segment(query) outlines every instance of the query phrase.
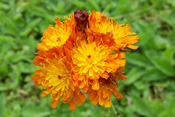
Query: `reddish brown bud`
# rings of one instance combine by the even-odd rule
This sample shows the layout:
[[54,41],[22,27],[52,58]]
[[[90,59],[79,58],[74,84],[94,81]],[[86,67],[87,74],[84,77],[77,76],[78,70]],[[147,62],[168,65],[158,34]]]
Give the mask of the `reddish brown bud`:
[[89,18],[88,12],[84,11],[83,11],[80,9],[76,11],[75,10],[74,15],[75,19],[77,23],[77,27],[79,31],[81,31],[85,32],[85,28],[88,27],[88,16]]

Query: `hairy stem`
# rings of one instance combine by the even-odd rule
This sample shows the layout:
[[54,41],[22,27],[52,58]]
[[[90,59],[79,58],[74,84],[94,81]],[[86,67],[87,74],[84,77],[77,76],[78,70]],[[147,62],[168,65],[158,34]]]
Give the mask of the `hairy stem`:
[[113,117],[117,117],[117,112],[113,103],[111,101],[111,110]]

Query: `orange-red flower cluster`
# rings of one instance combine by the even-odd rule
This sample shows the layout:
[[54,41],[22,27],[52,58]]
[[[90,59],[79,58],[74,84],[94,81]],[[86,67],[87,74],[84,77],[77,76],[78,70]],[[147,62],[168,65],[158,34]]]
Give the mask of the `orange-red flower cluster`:
[[113,95],[119,100],[123,97],[121,93],[118,92],[117,85],[117,80],[127,80],[126,76],[122,75],[123,72],[121,71],[125,66],[125,52],[128,48],[132,49],[136,49],[139,47],[132,45],[138,42],[138,37],[135,33],[130,31],[131,26],[123,24],[118,25],[112,18],[107,18],[104,14],[99,12],[93,11],[89,14],[85,11],[79,10],[73,13],[70,17],[65,18],[65,22],[61,22],[58,18],[55,19],[56,23],[55,26],[49,25],[48,30],[44,30],[43,36],[41,40],[42,42],[38,44],[39,51],[35,54],[39,55],[34,58],[33,64],[42,67],[35,70],[35,74],[31,77],[36,85],[37,86],[42,86],[42,92],[41,96],[51,95],[52,102],[51,105],[55,109],[60,100],[64,103],[69,104],[70,110],[76,109],[75,108],[76,103],[79,107],[86,99],[86,94],[90,100],[92,104],[96,105],[97,103],[106,107],[111,107],[111,96]]

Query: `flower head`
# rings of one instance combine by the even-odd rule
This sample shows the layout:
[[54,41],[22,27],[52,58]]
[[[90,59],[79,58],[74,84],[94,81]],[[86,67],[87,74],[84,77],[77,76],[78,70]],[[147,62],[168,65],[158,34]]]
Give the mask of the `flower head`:
[[41,41],[43,42],[38,44],[38,49],[42,49],[47,50],[51,49],[55,47],[62,47],[65,43],[66,45],[66,42],[71,40],[72,36],[75,34],[75,30],[76,24],[74,17],[72,15],[71,19],[67,18],[65,20],[64,25],[58,18],[54,19],[56,20],[56,24],[55,27],[51,25],[49,25],[48,30],[45,30],[43,34],[43,36],[41,40],[43,40]]
[[39,64],[41,65],[42,69],[36,69],[35,71],[35,75],[32,76],[34,83],[35,81],[36,86],[42,86],[42,90],[44,90],[41,95],[41,96],[45,96],[49,94],[51,94],[52,103],[51,104],[52,107],[55,108],[59,102],[60,98],[63,103],[68,103],[70,106],[70,110],[75,109],[75,105],[74,98],[78,105],[80,105],[84,102],[86,98],[79,88],[74,86],[72,80],[70,72],[71,70],[70,64],[65,57],[60,58],[59,54],[58,53],[54,53],[58,50],[54,50],[52,51],[39,51],[40,55],[35,58],[34,60],[34,64],[38,65],[38,61],[40,61]]
[[104,13],[101,14],[98,12],[93,11],[89,17],[90,17],[89,24],[90,28],[87,30],[93,30],[91,31],[105,34],[109,34],[114,39],[115,43],[114,47],[118,50],[120,49],[122,50],[126,50],[125,48],[127,47],[132,49],[136,49],[139,47],[137,46],[131,45],[137,43],[139,38],[138,37],[136,34],[136,33],[129,31],[131,27],[127,24],[126,25],[124,24],[117,25],[117,23],[112,19],[114,18],[106,18],[108,17],[104,16]]
[[107,73],[112,73],[116,71],[120,66],[124,66],[126,61],[121,59],[125,57],[124,54],[125,53],[119,53],[113,54],[111,53],[115,50],[114,49],[109,47],[109,46],[101,44],[100,42],[92,41],[88,41],[83,40],[78,42],[76,47],[72,50],[72,54],[73,70],[74,74],[73,75],[73,79],[76,83],[75,84],[81,88],[86,87],[84,86],[88,85],[89,80],[93,80],[92,87],[92,88],[97,90],[99,89],[99,85],[98,78],[99,80],[100,76],[105,78],[109,77]]
[[75,103],[79,106],[84,103],[86,98],[85,93],[94,105],[98,104],[107,107],[111,107],[111,96],[114,95],[119,101],[124,96],[118,91],[117,86],[117,80],[127,80],[126,76],[122,75],[121,69],[125,67],[125,54],[124,50],[127,50],[127,48],[136,49],[139,47],[133,45],[138,41],[138,37],[135,32],[130,31],[131,26],[123,24],[118,25],[112,18],[107,18],[104,14],[99,12],[93,11],[89,15],[86,11],[78,10],[71,15],[62,22],[57,18],[55,19],[56,23],[55,26],[49,25],[48,30],[44,31],[43,36],[41,40],[42,42],[38,44],[39,51],[35,54],[39,55],[33,60],[33,64],[39,66],[40,68],[35,70],[35,74],[31,77],[36,85],[37,86],[41,86],[43,90],[41,96],[51,95],[52,102],[51,105],[55,109],[60,100],[64,103],[70,104],[69,105],[70,110],[75,109]]
[[110,107],[111,105],[111,98],[112,94],[119,100],[120,100],[124,97],[123,96],[120,92],[118,92],[117,86],[116,84],[118,80],[125,80],[127,79],[126,76],[125,76],[121,74],[123,72],[120,72],[121,68],[119,68],[115,73],[111,73],[107,79],[105,79],[101,77],[100,77],[98,81],[99,81],[100,86],[99,90],[94,90],[91,88],[90,87],[87,93],[89,93],[89,94],[88,98],[90,99],[92,104],[95,105],[98,103],[103,106],[104,105],[106,107]]

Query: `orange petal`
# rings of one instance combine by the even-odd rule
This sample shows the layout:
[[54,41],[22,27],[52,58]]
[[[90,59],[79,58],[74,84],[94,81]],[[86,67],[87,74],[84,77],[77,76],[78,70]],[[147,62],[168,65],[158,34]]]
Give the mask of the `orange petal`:
[[137,49],[139,46],[130,45],[126,47],[129,47],[127,48],[133,49]]
[[99,89],[99,84],[98,80],[94,80],[92,84],[92,89],[97,90]]
[[68,61],[71,61],[71,53],[69,49],[65,46],[64,47],[65,54],[66,56]]
[[54,108],[56,108],[59,102],[59,100],[53,100],[50,105],[51,106]]
[[52,91],[50,90],[51,88],[46,89],[48,90],[42,91],[41,97],[42,96],[43,97],[47,95]]
[[120,75],[119,78],[121,80],[127,80],[127,77],[124,75]]
[[101,78],[102,77],[106,79],[109,77],[108,73],[104,72],[105,73],[101,74]]
[[78,80],[82,81],[82,80],[86,78],[84,77],[86,76],[82,75],[83,76],[79,75]]
[[59,18],[57,18],[59,17],[55,18],[56,24],[58,26],[62,24]]
[[107,92],[111,91],[106,88],[103,88],[103,98],[106,98],[107,97],[109,93]]
[[86,84],[85,79],[81,81],[80,80],[79,88],[84,88]]
[[82,102],[80,105],[81,105],[85,102],[86,98],[86,96],[81,92],[80,91],[79,97]]
[[94,105],[97,105],[98,101],[98,96],[97,96],[92,100],[91,99],[91,103]]
[[102,95],[100,96],[99,97],[99,105],[104,105],[105,101],[105,97],[104,99]]
[[89,94],[88,98],[91,100],[93,100],[97,95],[97,91],[93,91]]
[[75,100],[78,106],[79,106],[84,103],[84,102],[86,99],[85,95],[81,92],[80,92],[79,96],[75,91],[74,98]]
[[111,107],[111,100],[110,99],[106,99],[105,102],[105,109],[107,107]]
[[119,54],[119,58],[125,58],[125,53],[124,52],[120,52]]
[[43,97],[47,95],[48,94],[43,91],[41,95]]
[[82,89],[86,94],[87,92],[89,88],[90,87],[86,85],[83,89],[82,87]]
[[112,60],[116,58],[117,56],[118,58],[118,53],[113,54],[109,55],[108,60]]
[[126,60],[121,60],[117,62],[120,62],[120,66],[123,67],[125,66],[126,62]]
[[116,91],[113,91],[113,95],[119,100],[120,100],[124,97],[123,96],[120,92]]
[[73,98],[69,101],[69,110],[74,110],[76,106],[75,107],[75,102]]
[[136,36],[129,36],[127,43],[129,44],[133,44],[137,43],[139,38],[138,35]]

